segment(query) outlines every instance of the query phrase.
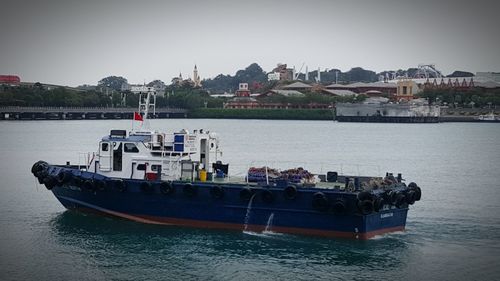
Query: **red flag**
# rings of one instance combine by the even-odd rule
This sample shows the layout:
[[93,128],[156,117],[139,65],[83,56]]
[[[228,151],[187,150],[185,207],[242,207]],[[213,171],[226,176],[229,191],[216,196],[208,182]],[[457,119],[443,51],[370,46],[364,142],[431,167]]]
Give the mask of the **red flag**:
[[143,117],[137,112],[134,112],[134,120],[137,121],[143,121]]

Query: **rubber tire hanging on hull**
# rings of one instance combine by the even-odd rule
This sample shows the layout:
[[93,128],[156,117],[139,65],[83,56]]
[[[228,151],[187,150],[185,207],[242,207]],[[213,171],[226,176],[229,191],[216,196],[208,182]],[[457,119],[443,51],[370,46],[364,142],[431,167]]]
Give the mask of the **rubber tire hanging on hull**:
[[197,192],[197,191],[196,187],[189,183],[188,183],[184,185],[183,190],[184,195],[185,195],[190,198],[195,196]]
[[72,176],[71,172],[67,171],[60,171],[58,174],[58,182],[61,184],[66,184],[72,181]]
[[211,196],[212,196],[217,199],[222,199],[224,196],[224,190],[222,186],[218,185],[215,185],[211,187],[210,192]]
[[370,200],[371,201],[373,200],[373,196],[370,192],[364,191],[360,192],[359,192],[357,196],[357,199],[360,201]]
[[416,194],[414,190],[411,190],[407,192],[405,197],[406,201],[407,204],[412,205],[414,204],[416,200],[415,201]]
[[395,197],[395,201],[394,204],[395,204],[397,208],[403,208],[406,203],[406,196],[400,193],[397,193]]
[[254,195],[254,191],[252,189],[248,188],[243,188],[240,192],[240,199],[242,199],[244,201],[249,201],[252,197]]
[[313,194],[312,207],[317,210],[323,212],[324,212],[328,211],[329,205],[328,199],[324,193],[322,192],[315,192],[317,193]]
[[107,184],[105,180],[95,180],[94,183],[95,188],[100,191],[105,191],[107,188]]
[[373,202],[373,207],[375,212],[378,212],[382,209],[384,204],[385,204],[385,200],[384,199],[379,197],[380,198],[376,198]]
[[269,190],[263,190],[261,193],[261,198],[263,202],[268,203],[272,203],[274,200],[274,194]]
[[125,181],[121,179],[116,179],[118,180],[114,180],[113,183],[114,188],[121,192],[125,192],[127,189],[127,185]]
[[172,183],[168,182],[163,182],[161,183],[160,184],[160,190],[162,194],[167,194],[165,195],[171,194],[176,190],[173,187]]
[[94,182],[91,180],[89,179],[84,181],[83,186],[84,189],[89,191],[94,192],[96,189]]
[[140,183],[140,187],[141,191],[145,192],[146,193],[150,193],[154,191],[154,188],[150,182],[144,181]]
[[374,205],[372,200],[364,200],[362,201],[358,201],[357,203],[358,209],[362,215],[367,215],[373,212],[374,210]]
[[413,189],[415,193],[415,201],[420,201],[421,199],[422,192],[421,191],[420,187],[417,186],[413,188]]
[[284,190],[284,197],[289,200],[292,200],[296,198],[297,194],[297,188],[293,185],[288,185]]
[[50,190],[54,187],[55,187],[57,183],[57,179],[55,177],[51,176],[48,176],[44,178],[43,182],[47,189]]
[[342,198],[337,198],[332,205],[332,211],[336,214],[340,214],[344,213],[347,209],[346,205],[346,201]]

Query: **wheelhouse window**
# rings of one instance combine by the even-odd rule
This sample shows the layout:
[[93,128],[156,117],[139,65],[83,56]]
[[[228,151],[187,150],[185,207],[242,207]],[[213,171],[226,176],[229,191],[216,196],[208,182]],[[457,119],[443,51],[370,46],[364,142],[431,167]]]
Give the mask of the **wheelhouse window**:
[[151,168],[151,170],[155,172],[160,171],[161,171],[161,165],[152,165]]
[[146,165],[144,164],[138,164],[137,166],[137,170],[144,171],[146,170]]
[[109,143],[101,143],[101,151],[109,151]]
[[139,151],[135,144],[131,143],[125,143],[124,146],[124,152],[129,153],[138,153]]

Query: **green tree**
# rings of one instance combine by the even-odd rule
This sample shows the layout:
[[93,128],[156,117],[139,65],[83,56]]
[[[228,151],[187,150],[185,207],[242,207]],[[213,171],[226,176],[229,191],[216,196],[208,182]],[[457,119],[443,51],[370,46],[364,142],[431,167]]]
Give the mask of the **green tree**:
[[378,76],[375,72],[371,71],[362,69],[364,68],[359,67],[355,67],[346,73],[347,75],[348,81],[353,82],[373,82],[378,80]]
[[109,76],[102,79],[98,82],[98,85],[112,89],[116,91],[121,91],[121,89],[122,85],[128,83],[127,79],[123,78],[125,77],[117,76]]
[[146,85],[149,87],[151,87],[155,86],[159,88],[165,88],[166,86],[164,82],[160,80],[154,80],[150,82]]

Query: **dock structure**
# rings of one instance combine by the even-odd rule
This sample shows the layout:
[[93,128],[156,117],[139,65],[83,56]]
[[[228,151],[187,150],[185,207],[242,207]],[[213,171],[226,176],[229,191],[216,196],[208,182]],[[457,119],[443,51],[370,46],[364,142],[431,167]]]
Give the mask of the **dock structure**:
[[[108,119],[132,119],[138,108],[102,108],[80,107],[21,107],[12,106],[8,107],[0,107],[0,120],[85,120]],[[156,118],[160,119],[165,118],[187,118],[187,110],[176,108],[160,108],[148,114],[148,118]]]

